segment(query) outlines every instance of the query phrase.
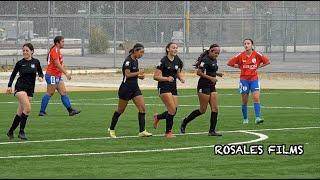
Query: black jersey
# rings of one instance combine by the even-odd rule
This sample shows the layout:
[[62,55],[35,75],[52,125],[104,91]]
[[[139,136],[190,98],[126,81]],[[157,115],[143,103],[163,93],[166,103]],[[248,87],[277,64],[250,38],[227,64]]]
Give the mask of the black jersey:
[[138,60],[134,60],[130,57],[132,56],[130,54],[125,60],[122,67],[123,79],[123,81],[121,81],[129,87],[134,89],[139,88],[138,83],[138,76],[133,77],[129,78],[126,78],[125,74],[125,70],[128,69],[131,71],[129,72],[137,72],[139,71]]
[[[202,61],[199,66],[198,68],[205,74],[212,77],[216,77],[216,74],[218,70],[217,60],[216,59],[212,59],[209,55],[205,55],[202,59]],[[201,77],[200,78],[198,82],[198,85],[204,87],[214,86],[213,82],[208,79]]]
[[32,58],[31,60],[25,60],[24,58],[17,62],[11,75],[9,80],[8,87],[11,87],[13,82],[15,78],[17,73],[19,72],[19,77],[15,85],[15,89],[23,89],[30,90],[34,91],[36,77],[36,73],[38,73],[38,76],[43,78],[44,75],[43,74],[42,69],[40,63],[41,62],[37,59]]
[[175,79],[174,80],[173,82],[164,81],[158,82],[158,87],[163,86],[170,85],[174,85],[176,86],[177,73],[183,68],[183,63],[179,57],[177,56],[175,56],[173,61],[170,61],[168,57],[166,56],[164,56],[160,61],[159,65],[156,68],[162,71],[162,75],[163,77],[167,77],[171,76]]

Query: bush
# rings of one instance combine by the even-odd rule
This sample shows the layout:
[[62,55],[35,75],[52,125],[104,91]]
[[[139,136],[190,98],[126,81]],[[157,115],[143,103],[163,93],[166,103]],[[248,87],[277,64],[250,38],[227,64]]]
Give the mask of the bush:
[[107,53],[107,50],[109,47],[108,37],[106,32],[105,32],[100,28],[93,28],[90,33],[89,46],[89,50],[90,54],[103,54]]

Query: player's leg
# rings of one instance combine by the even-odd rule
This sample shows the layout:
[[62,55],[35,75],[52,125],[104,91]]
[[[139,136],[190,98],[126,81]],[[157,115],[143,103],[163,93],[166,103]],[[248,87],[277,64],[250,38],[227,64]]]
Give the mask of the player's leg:
[[[166,119],[168,112],[169,111],[164,111],[164,112],[159,114],[157,113],[158,112],[154,113],[153,118],[154,119],[153,124],[154,128],[157,129],[159,124],[159,121],[163,119]],[[169,93],[170,91],[170,89],[166,86],[162,86],[164,87],[159,87],[158,90],[159,97],[162,98],[159,96],[163,93]]]
[[[156,122],[154,128],[157,128],[159,120],[166,119],[166,117],[168,113],[168,111],[164,111],[163,113],[157,114],[159,113],[154,113],[154,122]],[[158,88],[158,93],[159,95],[164,92],[163,88],[164,89],[168,89],[165,87],[161,88]],[[170,92],[167,90],[164,91],[166,92]]]
[[45,78],[47,85],[47,91],[42,98],[41,105],[40,109],[39,116],[43,116],[47,115],[46,110],[46,109],[51,97],[53,96],[57,87],[55,76],[51,76],[47,74],[46,73]]
[[121,84],[118,91],[118,97],[119,97],[117,110],[115,111],[114,112],[112,117],[110,126],[109,126],[108,130],[110,137],[115,138],[116,138],[115,127],[121,115],[125,110],[127,106],[128,102],[131,98],[132,94],[128,88],[128,87],[123,84]]
[[240,80],[239,86],[239,90],[241,94],[242,102],[242,109],[241,107],[243,118],[243,123],[246,124],[247,124],[249,120],[248,119],[248,108],[247,108],[249,93],[249,86],[248,81],[244,80]]
[[259,80],[256,80],[251,82],[251,88],[252,96],[254,104],[255,119],[255,123],[258,124],[262,123],[264,121],[261,119],[261,115],[260,98],[260,85]]
[[198,89],[198,97],[200,104],[200,108],[193,111],[185,118],[183,120],[180,126],[180,133],[184,134],[185,133],[185,129],[188,123],[189,123],[197,117],[205,113],[210,99],[210,92],[205,92],[205,88],[202,88],[200,93]]
[[124,111],[128,103],[128,101],[121,99],[119,99],[118,104],[118,106],[117,111],[115,111],[112,117],[111,123],[109,128],[108,129],[108,130],[110,137],[115,138],[116,138],[115,129],[117,123],[120,116]]
[[7,133],[8,138],[9,136],[9,140],[15,139],[14,138],[14,131],[19,125],[21,120],[22,108],[22,103],[21,105],[19,101],[18,100],[18,105],[17,112],[14,118],[11,126],[8,132]]
[[77,109],[72,108],[71,104],[70,99],[67,94],[67,93],[64,81],[61,79],[60,78],[58,84],[57,89],[58,91],[61,96],[61,100],[63,104],[69,113],[69,116],[72,116],[80,113],[82,111],[75,110]]
[[128,100],[120,99],[119,97],[118,105],[117,109],[113,114],[110,126],[109,126],[108,130],[110,137],[115,138],[116,138],[115,129],[117,123],[120,116],[125,110],[127,106],[128,102]]
[[20,124],[20,129],[18,137],[23,140],[27,140],[27,138],[24,131],[27,121],[29,114],[31,111],[31,102],[30,104],[31,97],[28,97],[27,93],[25,91],[21,91],[16,93],[16,97],[18,98],[19,104],[21,104],[22,110]]
[[176,137],[172,134],[173,120],[174,116],[176,113],[176,106],[174,98],[172,94],[172,93],[168,92],[170,93],[162,93],[160,96],[160,97],[162,101],[165,105],[167,109],[168,112],[166,118],[166,131],[165,136],[168,137]]
[[145,126],[145,108],[146,110],[145,106],[144,97],[142,95],[138,95],[133,98],[133,101],[137,108],[139,112],[138,113],[139,128],[139,132],[138,136],[141,137],[147,137],[152,136],[152,134],[146,131]]
[[209,102],[211,107],[211,111],[210,126],[208,135],[211,136],[222,136],[222,135],[216,132],[216,128],[218,113],[218,93],[216,92],[212,92],[210,96],[210,100]]

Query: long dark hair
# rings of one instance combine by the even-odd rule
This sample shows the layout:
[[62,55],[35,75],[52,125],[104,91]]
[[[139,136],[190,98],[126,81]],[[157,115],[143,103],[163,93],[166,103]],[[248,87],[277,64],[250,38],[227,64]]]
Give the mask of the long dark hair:
[[54,48],[56,44],[61,42],[64,38],[63,36],[56,36],[54,39],[54,45],[50,47],[52,48],[49,49],[49,51],[47,55],[47,60],[48,62],[49,55],[52,49],[53,48]]
[[221,47],[217,44],[213,44],[208,48],[210,49],[206,50],[201,54],[200,55],[196,61],[193,65],[195,68],[199,68],[200,65],[203,60],[204,57],[209,54],[209,50],[215,47]]

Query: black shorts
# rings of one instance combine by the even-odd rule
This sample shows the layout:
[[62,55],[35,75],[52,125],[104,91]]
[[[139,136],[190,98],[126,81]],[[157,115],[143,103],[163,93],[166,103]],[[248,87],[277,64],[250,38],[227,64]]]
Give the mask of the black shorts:
[[122,83],[119,88],[118,93],[118,97],[121,99],[128,101],[132,99],[137,96],[142,95],[141,90],[138,88],[129,88],[126,84]]
[[178,95],[177,90],[177,88],[173,86],[163,86],[159,87],[158,85],[158,93],[159,95],[163,93],[171,93],[171,94],[176,96]]
[[21,88],[16,88],[14,93],[14,97],[15,96],[17,92],[23,91],[27,93],[28,97],[33,97],[34,91],[35,90],[32,90],[28,89],[30,90]]
[[216,90],[215,86],[206,87],[200,86],[197,87],[197,91],[198,93],[202,93],[208,95],[209,95],[213,92],[216,92]]

